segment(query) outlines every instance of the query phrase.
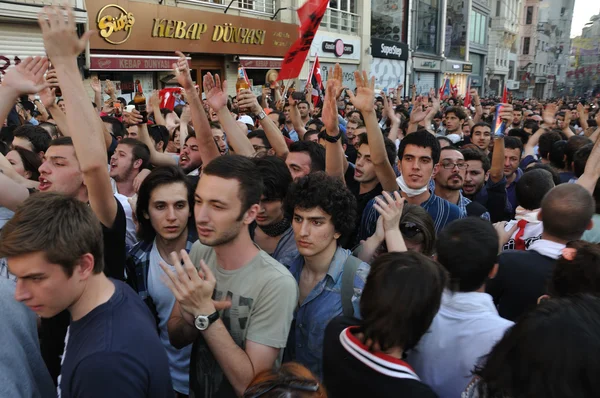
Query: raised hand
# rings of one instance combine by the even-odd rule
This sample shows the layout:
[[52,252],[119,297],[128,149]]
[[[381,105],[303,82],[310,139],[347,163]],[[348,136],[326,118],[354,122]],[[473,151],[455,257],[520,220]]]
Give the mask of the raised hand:
[[113,97],[111,96],[115,95],[115,87],[113,83],[109,80],[107,79],[105,82],[105,93],[110,96]]
[[322,120],[325,126],[327,133],[331,135],[337,135],[339,130],[338,111],[337,104],[336,89],[335,84],[332,84],[328,81],[324,98],[322,112]]
[[222,83],[218,74],[216,74],[214,78],[210,72],[204,76],[203,81],[204,92],[206,93],[206,99],[211,108],[216,112],[218,112],[227,106],[228,98],[227,93],[227,82],[225,79]]
[[188,62],[185,55],[179,51],[174,52],[179,56],[178,61],[172,65],[174,70],[177,77],[178,83],[186,90],[194,90],[194,85],[192,80]]
[[55,89],[56,88],[46,87],[38,93],[39,96],[43,106],[47,109],[49,109],[56,104],[56,100]]
[[12,96],[16,97],[27,94],[34,94],[40,92],[49,85],[43,81],[43,76],[48,66],[48,61],[46,58],[38,57],[28,57],[18,65],[7,70],[2,81],[2,87],[4,87],[11,91]]
[[355,71],[354,73],[357,90],[356,96],[351,90],[347,90],[347,94],[348,94],[354,107],[362,113],[370,112],[374,112],[374,93],[375,79],[373,76],[370,80],[367,75],[366,71],[358,72],[360,71]]
[[51,7],[44,7],[38,15],[38,21],[43,35],[44,45],[49,58],[55,65],[67,62],[76,62],[76,57],[85,50],[86,44],[94,31],[87,31],[79,38],[77,33],[74,15],[70,7],[60,6],[53,6]]
[[557,112],[558,107],[555,103],[551,103],[547,105],[542,114],[542,117],[544,124],[551,126],[555,124],[555,116]]
[[332,85],[333,92],[335,96],[334,98],[336,99],[340,97],[342,93],[345,88],[342,82],[343,72],[339,64],[335,64],[335,66],[329,69],[327,80],[327,86]]
[[183,107],[180,120],[180,124],[182,125],[186,125],[190,123],[191,121],[191,115],[190,106],[188,105],[183,106]]
[[392,101],[389,100],[383,91],[382,90],[381,95],[384,105],[383,112],[386,117],[390,120],[392,125],[399,125],[400,123],[400,119],[396,114],[393,106]]
[[157,90],[153,90],[147,101],[147,110],[148,114],[156,112],[160,112],[160,100],[159,91]]
[[433,107],[423,110],[421,97],[417,97],[416,99],[410,115],[410,124],[417,124],[425,120],[428,115],[433,111]]
[[238,102],[238,107],[242,109],[246,109],[255,114],[259,114],[262,109],[261,105],[259,103],[255,94],[250,90],[241,90],[237,96]]
[[510,104],[500,104],[502,105],[501,109],[499,113],[499,117],[508,125],[511,125],[514,119],[513,108],[514,107]]
[[399,230],[399,225],[405,201],[396,190],[393,198],[388,192],[384,191],[383,194],[385,200],[380,197],[376,197],[375,201],[376,203],[372,206],[376,209],[383,219],[383,226],[385,231],[395,230]]
[[101,84],[97,76],[93,76],[90,83],[90,86],[95,93],[100,93],[101,91]]

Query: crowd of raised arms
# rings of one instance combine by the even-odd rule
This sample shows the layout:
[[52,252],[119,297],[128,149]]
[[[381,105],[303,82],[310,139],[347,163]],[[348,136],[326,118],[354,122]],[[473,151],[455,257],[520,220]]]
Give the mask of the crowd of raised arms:
[[339,64],[328,73],[324,96],[313,102],[309,85],[303,99],[286,91],[281,83],[257,96],[247,89],[230,98],[225,80],[207,73],[197,89],[184,54],[172,65],[182,91],[172,109],[161,109],[158,92],[149,95],[145,112],[119,105],[113,84],[92,79],[90,88],[83,81],[76,61],[92,33],[78,37],[71,9],[47,6],[38,16],[48,58],[28,58],[4,73],[0,91],[0,225],[0,397],[290,397],[396,397],[577,398],[600,397],[600,185],[600,115],[597,98],[566,98],[549,101],[484,99],[472,89],[470,103],[460,98],[440,99],[433,88],[427,95],[386,96],[364,72],[354,72],[356,90],[344,88]]

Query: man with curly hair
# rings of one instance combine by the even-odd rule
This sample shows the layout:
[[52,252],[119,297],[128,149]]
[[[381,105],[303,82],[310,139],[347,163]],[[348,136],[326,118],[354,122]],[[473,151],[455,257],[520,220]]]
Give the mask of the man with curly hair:
[[342,315],[359,317],[358,305],[369,270],[369,265],[352,256],[350,251],[339,246],[340,237],[352,232],[356,215],[356,200],[340,179],[326,175],[323,171],[305,176],[292,185],[288,192],[286,203],[287,210],[292,216],[292,226],[299,254],[288,264],[290,271],[299,284],[299,298],[293,325],[286,348],[286,358],[300,363],[307,367],[318,376],[322,376],[322,354],[325,327],[332,318]]

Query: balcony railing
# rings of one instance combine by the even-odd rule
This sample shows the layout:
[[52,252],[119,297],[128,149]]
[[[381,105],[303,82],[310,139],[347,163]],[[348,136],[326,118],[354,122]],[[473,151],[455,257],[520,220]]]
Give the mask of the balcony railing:
[[360,29],[360,16],[353,13],[328,8],[321,23],[321,27],[325,28],[330,31],[349,34],[358,34]]
[[[233,0],[229,8],[240,10],[251,13],[273,15],[276,9],[276,0]],[[225,9],[232,0],[177,0],[177,3],[193,5],[199,5],[216,7]]]

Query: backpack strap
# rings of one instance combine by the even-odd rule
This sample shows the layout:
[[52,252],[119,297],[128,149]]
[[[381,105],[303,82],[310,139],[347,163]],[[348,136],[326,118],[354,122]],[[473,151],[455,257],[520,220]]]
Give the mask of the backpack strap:
[[341,290],[341,299],[343,311],[343,315],[350,317],[354,316],[354,309],[352,303],[352,298],[354,294],[354,281],[358,266],[363,262],[350,254],[344,264],[342,277]]

